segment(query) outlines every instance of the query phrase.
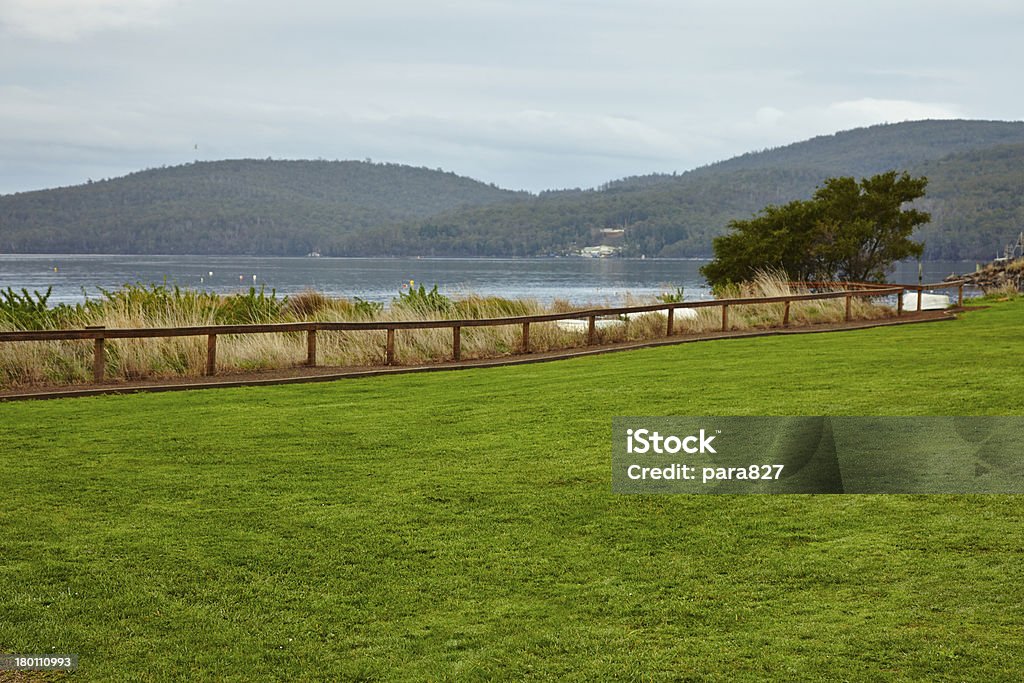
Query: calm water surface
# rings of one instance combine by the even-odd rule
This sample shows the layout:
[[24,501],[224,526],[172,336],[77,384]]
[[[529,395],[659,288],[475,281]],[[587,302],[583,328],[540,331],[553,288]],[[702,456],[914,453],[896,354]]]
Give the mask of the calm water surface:
[[[53,286],[50,303],[77,302],[99,295],[99,287],[110,289],[128,283],[164,283],[225,294],[261,285],[285,295],[313,289],[334,297],[355,297],[387,303],[411,280],[430,288],[435,284],[448,296],[470,293],[532,299],[547,303],[562,298],[576,304],[620,304],[629,295],[645,296],[684,288],[688,299],[710,298],[710,292],[698,271],[704,260],[547,258],[540,259],[303,258],[263,257],[63,255],[0,255],[0,288],[40,290]],[[953,272],[973,271],[975,262],[936,261],[924,263],[924,280],[937,281]],[[917,282],[917,263],[900,264],[890,281]]]

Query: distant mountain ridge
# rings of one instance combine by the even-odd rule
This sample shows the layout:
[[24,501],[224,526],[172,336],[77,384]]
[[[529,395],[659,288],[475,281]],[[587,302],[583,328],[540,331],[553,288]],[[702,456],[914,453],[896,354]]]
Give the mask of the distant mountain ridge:
[[961,152],[1024,141],[1024,122],[953,120],[923,120],[893,124],[884,124],[836,132],[781,146],[754,151],[699,167],[681,174],[655,174],[629,177],[607,183],[604,187],[640,188],[671,184],[685,178],[691,179],[718,173],[786,168],[813,169],[822,174],[866,176],[894,169],[903,169]]
[[[1024,159],[1015,145],[1024,144],[1024,122],[953,121],[886,124],[821,136],[782,147],[744,155],[679,174],[640,176],[609,182],[595,190],[550,192],[512,206],[482,207],[434,217],[400,231],[388,230],[386,239],[393,253],[480,255],[503,253],[524,255],[574,249],[601,239],[601,228],[624,228],[623,254],[637,256],[698,257],[711,255],[711,239],[724,232],[729,220],[748,217],[765,206],[809,197],[826,178],[839,175],[868,176],[895,168],[928,175],[931,181],[926,207],[933,212],[933,221],[916,236],[926,240],[925,258],[987,258],[993,249],[1017,232],[1024,201]],[[372,253],[382,248],[381,233],[352,234],[341,246],[348,253]],[[957,192],[952,177],[984,179],[970,183],[970,196]]]
[[23,252],[303,254],[315,250],[328,255],[526,256],[570,253],[606,239],[611,228],[625,255],[670,256],[707,256],[714,236],[722,233],[731,219],[747,217],[767,205],[808,197],[826,177],[840,175],[865,176],[895,168],[931,178],[924,207],[933,213],[933,222],[920,232],[928,258],[985,258],[1024,225],[1024,123],[993,121],[920,121],[860,128],[743,155],[675,175],[638,176],[612,181],[592,190],[560,190],[533,195],[505,190],[439,170],[366,162],[241,160],[198,163],[139,172],[120,178],[72,187],[0,196],[0,251]]
[[848,175],[869,175],[895,168],[913,167],[923,162],[959,153],[1005,144],[1024,143],[1024,122],[952,120],[924,120],[859,128],[815,137],[805,141],[763,151],[744,154],[697,170],[737,170],[785,166],[818,167],[830,173],[841,171]]
[[444,171],[364,161],[305,161],[245,159],[205,162],[141,171],[119,178],[62,188],[0,196],[0,250],[53,252],[142,253],[301,254],[320,249],[350,230],[365,230],[465,207],[512,201],[529,195],[502,189]]

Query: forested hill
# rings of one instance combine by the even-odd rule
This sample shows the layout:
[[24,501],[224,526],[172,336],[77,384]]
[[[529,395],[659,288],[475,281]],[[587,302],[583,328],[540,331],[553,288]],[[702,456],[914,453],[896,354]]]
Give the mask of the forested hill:
[[657,174],[627,178],[607,184],[606,188],[638,188],[670,184],[683,177],[691,178],[752,170],[771,170],[783,168],[813,170],[826,176],[842,175],[867,176],[893,169],[906,169],[954,154],[1009,144],[1024,143],[1024,122],[949,120],[924,120],[860,128],[817,137],[784,146],[745,154],[698,168],[681,176]]
[[925,258],[990,259],[996,249],[1019,232],[1024,221],[1024,123],[972,121],[923,121],[876,126],[848,131],[735,158],[678,175],[653,175],[616,180],[595,190],[550,192],[512,206],[496,205],[435,216],[403,227],[351,234],[334,246],[338,253],[359,254],[379,253],[386,248],[395,254],[524,255],[563,252],[602,241],[602,228],[624,228],[622,245],[626,256],[710,256],[712,239],[726,230],[729,220],[748,217],[767,205],[808,198],[827,177],[842,175],[862,177],[892,169],[927,175],[931,181],[925,206],[933,212],[933,221],[916,236],[926,241]]
[[304,254],[316,249],[325,255],[524,256],[567,253],[611,239],[602,229],[624,229],[616,239],[626,255],[709,256],[713,237],[722,233],[731,219],[748,217],[765,206],[808,197],[825,178],[839,175],[866,176],[894,168],[930,177],[926,206],[934,220],[917,235],[926,241],[926,258],[987,258],[1024,227],[1024,122],[925,121],[875,126],[823,136],[784,147],[752,153],[676,175],[654,175],[626,178],[593,189],[544,192],[538,196],[507,191],[450,173],[398,165],[351,162],[245,160],[201,163],[147,171],[86,185],[0,197],[0,251],[27,252]]
[[1014,144],[959,154],[916,166],[915,171],[930,178],[927,197],[921,204],[933,214],[932,222],[924,227],[916,237],[925,241],[927,254],[931,259],[949,258],[992,259],[1005,244],[1015,240],[1020,231],[1024,230],[1024,144]]
[[352,161],[229,160],[153,169],[119,178],[70,187],[0,196],[0,251],[25,252],[306,254],[349,232],[372,229],[463,207],[513,201],[530,195],[508,191],[448,172],[392,164]]

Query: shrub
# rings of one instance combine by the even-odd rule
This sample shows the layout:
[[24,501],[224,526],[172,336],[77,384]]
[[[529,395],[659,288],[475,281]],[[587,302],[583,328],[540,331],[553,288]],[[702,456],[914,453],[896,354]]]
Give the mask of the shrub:
[[418,289],[412,287],[408,292],[400,291],[398,299],[393,300],[396,307],[423,314],[434,313],[446,315],[453,309],[454,305],[451,299],[438,292],[436,283],[433,288],[428,291],[421,284]]
[[684,288],[680,286],[675,288],[675,292],[667,292],[659,294],[654,298],[663,303],[679,303],[683,302],[685,298],[684,293]]
[[215,320],[220,324],[256,324],[273,322],[281,317],[287,298],[277,299],[276,290],[271,290],[271,294],[267,295],[262,285],[257,293],[255,287],[250,287],[248,293],[231,295],[220,298],[220,304],[215,311]]
[[375,319],[384,309],[384,303],[364,300],[359,297],[354,297],[353,310],[358,317],[369,319]]
[[27,289],[22,288],[20,294],[9,287],[6,291],[0,290],[0,323],[10,326],[16,329],[33,330],[38,330],[49,326],[52,318],[51,311],[47,308],[47,303],[52,291],[52,287],[47,288],[45,294],[40,294],[37,290],[30,293]]

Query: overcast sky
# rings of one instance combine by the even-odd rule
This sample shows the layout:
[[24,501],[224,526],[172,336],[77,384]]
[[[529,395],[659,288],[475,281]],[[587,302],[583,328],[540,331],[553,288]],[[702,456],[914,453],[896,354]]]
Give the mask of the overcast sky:
[[887,2],[585,0],[459,0],[448,2],[383,0],[0,0],[0,194],[77,183],[161,165],[240,157],[365,159],[438,167],[514,189],[589,187],[626,175],[681,171],[745,152],[863,125],[926,118],[1024,119],[1024,2],[999,0]]

